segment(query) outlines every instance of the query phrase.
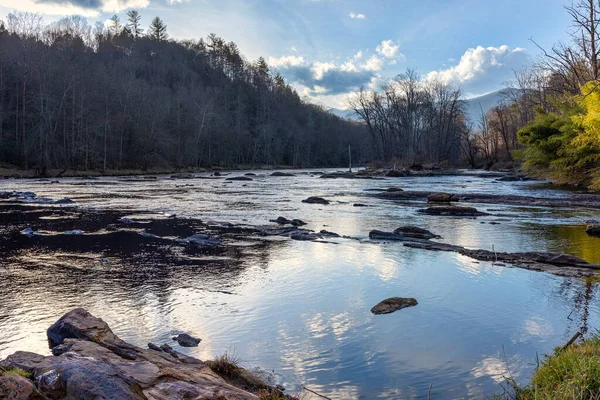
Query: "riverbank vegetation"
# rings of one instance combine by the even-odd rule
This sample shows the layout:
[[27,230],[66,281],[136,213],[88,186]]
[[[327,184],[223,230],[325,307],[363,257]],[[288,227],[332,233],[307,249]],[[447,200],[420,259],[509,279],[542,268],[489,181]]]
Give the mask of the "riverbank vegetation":
[[167,26],[156,17],[145,33],[140,24],[140,14],[130,10],[127,22],[116,16],[106,25],[90,26],[84,18],[72,16],[44,26],[40,15],[25,13],[10,13],[0,29],[0,163],[22,169],[36,170],[38,175],[46,175],[49,170],[97,171],[201,168],[222,165],[269,165],[320,166],[347,165],[349,144],[356,162],[369,159],[369,147],[361,124],[338,118],[321,106],[307,102],[260,58],[255,61],[246,60],[235,44],[215,35],[200,40],[169,40]]
[[502,397],[517,400],[535,400],[539,399],[568,400],[578,399],[587,400],[600,398],[600,338],[596,335],[587,339],[580,344],[570,346],[566,348],[560,347],[555,350],[554,354],[546,356],[534,374],[530,384],[523,388],[511,383],[509,393]]

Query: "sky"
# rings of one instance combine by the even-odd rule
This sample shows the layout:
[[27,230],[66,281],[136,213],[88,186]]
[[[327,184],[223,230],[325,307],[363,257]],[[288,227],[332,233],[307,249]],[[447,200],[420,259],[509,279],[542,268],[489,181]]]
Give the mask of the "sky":
[[167,25],[170,36],[178,39],[203,37],[213,33],[237,44],[247,59],[254,60],[261,56],[267,60],[272,70],[280,72],[297,90],[299,94],[328,107],[344,109],[346,97],[361,87],[376,89],[384,82],[412,68],[425,80],[438,79],[461,87],[466,97],[473,97],[501,89],[513,76],[513,71],[531,63],[541,53],[530,39],[547,49],[557,41],[566,40],[571,21],[563,6],[570,0],[0,0],[0,15],[3,19],[11,11],[24,11],[40,13],[46,22],[52,22],[66,15],[83,15],[92,23],[106,20],[116,13],[124,20],[126,11],[134,7],[142,14],[144,26],[154,17],[159,15]]

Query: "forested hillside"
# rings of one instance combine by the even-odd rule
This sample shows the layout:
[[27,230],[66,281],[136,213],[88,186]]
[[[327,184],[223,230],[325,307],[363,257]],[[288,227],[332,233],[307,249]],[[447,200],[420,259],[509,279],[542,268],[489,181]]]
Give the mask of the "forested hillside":
[[25,13],[10,14],[0,28],[0,163],[26,169],[37,169],[41,175],[50,170],[89,170],[205,167],[215,165],[278,165],[311,166],[346,165],[350,144],[356,160],[368,160],[371,147],[362,125],[342,120],[321,107],[302,100],[280,75],[271,72],[263,58],[253,62],[246,61],[235,44],[212,34],[205,40],[169,41],[167,26],[157,17],[148,29],[141,29],[139,13],[130,10],[127,21],[122,22],[115,16],[108,26],[101,24],[92,27],[81,17],[68,17],[45,27],[39,16]]

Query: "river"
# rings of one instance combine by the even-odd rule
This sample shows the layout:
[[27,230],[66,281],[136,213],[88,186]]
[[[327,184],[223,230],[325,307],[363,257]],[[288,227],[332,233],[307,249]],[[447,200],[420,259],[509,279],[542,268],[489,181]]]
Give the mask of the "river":
[[[228,182],[198,173],[199,179],[111,177],[95,179],[63,178],[57,183],[41,180],[1,180],[0,191],[33,191],[40,197],[73,199],[77,213],[115,211],[132,215],[151,212],[159,219],[168,216],[260,226],[279,216],[303,219],[313,231],[325,229],[362,240],[336,239],[330,243],[304,242],[281,238],[264,239],[264,245],[242,239],[225,242],[232,249],[218,254],[189,254],[169,246],[163,248],[129,247],[124,243],[97,244],[91,241],[69,246],[76,238],[59,235],[62,245],[55,249],[35,238],[0,259],[0,359],[18,350],[50,354],[44,331],[65,312],[79,306],[104,319],[121,338],[136,345],[169,342],[175,333],[188,332],[204,339],[198,348],[180,350],[205,360],[227,352],[238,357],[242,366],[267,370],[292,393],[303,385],[333,399],[427,399],[430,384],[432,399],[485,398],[502,391],[501,383],[507,376],[526,384],[538,357],[565,343],[577,330],[600,328],[598,285],[593,282],[479,262],[458,254],[406,248],[399,243],[380,243],[367,240],[370,229],[390,231],[402,225],[417,225],[442,236],[445,243],[499,251],[559,251],[600,263],[600,239],[585,235],[583,221],[600,217],[596,210],[477,204],[473,206],[494,215],[476,218],[455,218],[417,214],[423,203],[389,201],[369,196],[370,190],[398,186],[405,189],[568,197],[570,193],[539,182],[502,182],[469,174],[450,176],[391,178],[383,180],[351,179],[322,179],[299,170],[294,177],[270,177],[270,171],[254,171],[253,180]],[[30,221],[0,203],[0,240],[14,240]],[[370,308],[386,297],[416,297],[419,305],[388,315],[371,315]],[[307,196],[322,196],[333,202],[328,206],[301,203]],[[70,228],[86,230],[78,218],[70,217]],[[159,251],[174,253],[166,262]],[[353,207],[358,201],[370,207]],[[56,205],[57,210],[74,208]]]

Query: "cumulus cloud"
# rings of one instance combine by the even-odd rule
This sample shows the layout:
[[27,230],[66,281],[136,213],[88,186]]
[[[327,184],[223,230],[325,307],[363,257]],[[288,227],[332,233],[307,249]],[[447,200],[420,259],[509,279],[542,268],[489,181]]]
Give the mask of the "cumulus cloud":
[[306,62],[302,56],[285,56],[277,58],[269,57],[268,64],[277,69],[291,82],[303,88],[306,95],[317,96],[330,96],[343,94],[355,90],[361,86],[368,85],[382,68],[384,63],[379,57],[373,56],[361,63],[362,51],[342,63],[317,61],[312,63]]
[[349,14],[350,18],[355,19],[359,19],[363,20],[366,19],[366,16],[364,15],[365,14],[352,12]]
[[288,55],[290,56],[284,56],[277,58],[273,57],[269,57],[268,61],[267,61],[269,65],[276,68],[281,67],[296,66],[304,64],[304,57],[300,56]]
[[395,57],[398,53],[400,46],[400,45],[395,43],[391,40],[384,40],[377,46],[376,51],[380,54],[387,58],[391,58]]
[[12,9],[50,15],[69,15],[76,14],[84,16],[93,17],[98,16],[100,12],[118,12],[132,8],[146,8],[149,4],[149,0],[2,0],[2,6]]
[[427,80],[438,80],[443,82],[456,84],[466,87],[468,91],[482,93],[486,91],[486,87],[498,86],[512,77],[512,71],[528,63],[530,58],[529,54],[522,48],[516,48],[512,49],[508,46],[504,45],[499,47],[489,47],[485,48],[481,46],[468,49],[462,56],[457,65],[444,69],[430,72],[426,77]]
[[311,63],[306,61],[304,57],[295,55],[290,55],[279,57],[272,57],[268,58],[268,64],[279,71],[289,81],[302,91],[306,96],[314,96],[331,97],[349,93],[363,86],[371,87],[379,78],[382,71],[388,66],[396,64],[398,60],[405,58],[399,51],[400,46],[391,40],[384,40],[376,48],[376,54],[366,54],[361,50],[342,62],[330,61],[326,62],[316,61]]

